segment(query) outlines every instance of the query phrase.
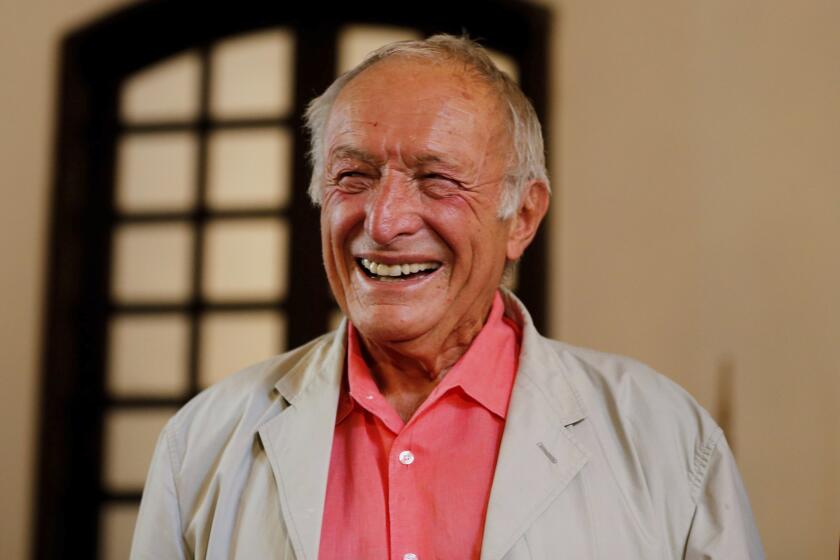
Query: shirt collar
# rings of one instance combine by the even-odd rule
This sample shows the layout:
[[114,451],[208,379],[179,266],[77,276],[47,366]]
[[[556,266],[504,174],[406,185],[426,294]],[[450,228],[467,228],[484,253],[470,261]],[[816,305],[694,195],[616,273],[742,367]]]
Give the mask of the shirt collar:
[[[504,305],[501,295],[497,290],[487,321],[466,352],[447,373],[441,383],[427,398],[431,400],[458,386],[471,398],[502,419],[506,418],[507,408],[517,368],[521,336],[521,331],[514,321],[504,316]],[[361,345],[354,327],[348,322],[347,370],[336,416],[336,424],[340,423],[357,405],[378,414],[385,411],[371,410],[371,407],[378,408],[385,402],[362,355]],[[513,346],[514,360],[506,362],[501,358]]]
[[[473,399],[503,420],[506,416],[510,395],[518,365],[518,359],[521,335],[518,325],[504,316],[504,304],[499,292],[497,291],[486,323],[469,347],[467,351],[449,371],[435,392],[443,392],[454,387],[459,387]],[[512,345],[513,360],[504,360],[505,354]]]
[[[355,407],[353,398],[350,396],[347,377],[346,374],[342,380],[335,423],[338,424],[342,422],[352,411]],[[349,329],[348,327],[348,336],[350,336]]]

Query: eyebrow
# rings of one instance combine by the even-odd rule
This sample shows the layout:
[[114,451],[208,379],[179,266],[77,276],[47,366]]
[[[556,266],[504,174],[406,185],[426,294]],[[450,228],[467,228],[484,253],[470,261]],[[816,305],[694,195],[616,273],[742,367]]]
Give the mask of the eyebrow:
[[447,161],[443,156],[435,153],[423,153],[411,158],[418,165],[423,165],[433,163],[437,163],[442,164],[451,165],[451,162]]
[[469,172],[471,166],[462,162],[448,154],[442,154],[438,152],[426,152],[415,155],[411,159],[411,165],[417,168],[423,168],[427,166],[437,169],[443,170],[444,172],[462,175]]
[[[384,162],[382,159],[363,149],[347,144],[337,146],[330,152],[328,161],[332,163],[342,160],[356,160],[375,167],[380,167]],[[458,164],[445,154],[441,154],[436,152],[424,152],[410,157],[410,164],[413,166],[420,166],[432,164],[437,164],[442,165],[448,168],[456,168]]]
[[332,161],[346,159],[358,160],[373,166],[377,166],[381,164],[381,160],[372,154],[366,151],[350,145],[339,145],[331,151],[329,159]]

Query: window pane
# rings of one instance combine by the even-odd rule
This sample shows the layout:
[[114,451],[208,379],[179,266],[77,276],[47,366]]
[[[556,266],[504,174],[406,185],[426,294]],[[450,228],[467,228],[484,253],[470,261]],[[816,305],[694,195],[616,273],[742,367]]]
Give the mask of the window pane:
[[122,138],[118,147],[117,193],[117,206],[120,211],[183,210],[193,207],[195,200],[196,136],[186,133],[129,135]]
[[102,506],[100,521],[100,559],[105,560],[124,560],[129,557],[131,542],[138,513],[139,506],[135,504],[117,503],[107,503]]
[[159,315],[117,317],[111,321],[109,336],[109,359],[107,385],[109,392],[116,396],[152,395],[157,396],[177,396],[186,391],[188,383],[186,371],[188,356],[189,326],[187,319],[183,315],[165,314]]
[[103,479],[105,488],[112,491],[136,491],[142,489],[157,439],[165,424],[175,411],[167,409],[128,409],[108,411],[104,416],[104,474]]
[[508,55],[488,48],[488,54],[497,67],[504,72],[516,82],[518,83],[519,79],[519,71],[518,66],[514,59]]
[[276,30],[249,34],[220,42],[214,48],[212,54],[211,115],[216,118],[272,116],[281,116],[289,112],[292,104],[293,57],[294,39],[289,31]]
[[286,334],[286,325],[280,312],[241,312],[211,313],[202,318],[200,327],[201,331],[200,346],[200,384],[205,387],[217,382],[227,375],[252,364],[268,358],[283,351]]
[[210,300],[235,300],[274,299],[283,297],[286,290],[286,278],[288,233],[286,223],[282,221],[261,219],[248,221],[212,221],[207,227],[205,242],[204,294]]
[[112,294],[118,302],[165,302],[182,301],[189,297],[191,284],[192,240],[192,232],[188,225],[183,223],[173,224],[133,224],[120,226],[115,229],[113,245]]
[[194,119],[198,113],[200,60],[197,54],[191,52],[167,59],[136,74],[127,80],[121,91],[121,113],[124,120],[131,122],[172,120],[185,121]]
[[367,54],[386,44],[396,41],[418,39],[423,37],[418,31],[408,28],[383,26],[355,25],[343,28],[339,34],[338,43],[338,74],[348,71],[364,60]]
[[289,179],[291,164],[291,137],[286,129],[267,129],[263,130],[234,130],[218,132],[209,137],[209,165],[208,204],[214,208],[277,207],[286,203],[289,197]]

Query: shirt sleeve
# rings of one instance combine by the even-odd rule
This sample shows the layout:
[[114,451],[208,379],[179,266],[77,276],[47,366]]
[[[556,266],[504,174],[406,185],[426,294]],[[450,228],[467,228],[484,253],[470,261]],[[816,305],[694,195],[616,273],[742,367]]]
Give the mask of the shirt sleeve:
[[692,479],[696,508],[686,543],[685,560],[763,560],[765,556],[747,496],[733,456],[722,433],[719,428],[698,454]]
[[176,485],[173,470],[173,459],[168,433],[165,428],[158,440],[145,485],[133,538],[130,559],[135,560],[155,560],[166,559],[181,560],[188,557],[181,527],[181,519]]

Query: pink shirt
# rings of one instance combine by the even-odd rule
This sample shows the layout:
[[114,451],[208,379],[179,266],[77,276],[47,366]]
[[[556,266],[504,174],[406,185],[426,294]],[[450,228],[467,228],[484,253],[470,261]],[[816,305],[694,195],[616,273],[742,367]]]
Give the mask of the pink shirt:
[[469,348],[406,424],[381,394],[363,358],[354,327],[348,325],[348,357],[345,387],[339,400],[320,541],[319,559],[391,559],[396,560],[479,559],[486,510],[510,395],[518,363],[520,333],[518,327],[503,315],[503,304],[497,292],[487,322]]

